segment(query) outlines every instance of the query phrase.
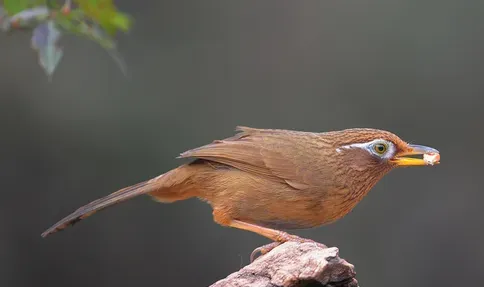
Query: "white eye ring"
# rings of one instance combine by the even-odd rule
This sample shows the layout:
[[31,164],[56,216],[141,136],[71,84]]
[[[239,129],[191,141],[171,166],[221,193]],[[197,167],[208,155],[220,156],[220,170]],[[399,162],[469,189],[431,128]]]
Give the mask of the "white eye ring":
[[[383,159],[387,159],[392,158],[396,150],[395,146],[392,142],[382,139],[376,139],[374,140],[369,142],[363,143],[356,143],[348,145],[342,146],[337,149],[336,148],[337,152],[342,152],[342,149],[347,149],[358,148],[363,149],[367,151],[371,154],[378,157]],[[383,152],[379,152],[376,150],[377,146],[381,146],[380,145],[387,147],[386,148]]]
[[378,139],[380,140],[375,140],[367,144],[367,150],[374,155],[384,159],[392,157],[395,151],[395,147],[393,143],[385,140],[382,140]]

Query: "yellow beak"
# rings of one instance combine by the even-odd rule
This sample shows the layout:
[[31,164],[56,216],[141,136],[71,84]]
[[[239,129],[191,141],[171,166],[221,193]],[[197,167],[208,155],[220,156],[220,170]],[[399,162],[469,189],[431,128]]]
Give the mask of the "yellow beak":
[[[440,163],[440,155],[439,151],[433,148],[420,145],[415,145],[409,144],[406,151],[400,152],[393,158],[390,161],[394,163],[398,166],[417,166],[434,165]],[[423,158],[407,157],[413,155],[423,155]]]

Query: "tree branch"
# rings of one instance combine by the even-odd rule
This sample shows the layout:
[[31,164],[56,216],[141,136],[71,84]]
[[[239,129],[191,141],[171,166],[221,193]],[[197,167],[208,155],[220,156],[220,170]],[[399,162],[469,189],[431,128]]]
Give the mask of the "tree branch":
[[277,247],[265,255],[259,258],[249,265],[210,286],[211,287],[280,287],[303,287],[301,286],[312,287],[320,286],[329,287],[357,287],[358,284],[355,278],[354,266],[338,256],[339,251],[336,247],[328,248],[324,248],[312,243],[305,243],[287,242]]

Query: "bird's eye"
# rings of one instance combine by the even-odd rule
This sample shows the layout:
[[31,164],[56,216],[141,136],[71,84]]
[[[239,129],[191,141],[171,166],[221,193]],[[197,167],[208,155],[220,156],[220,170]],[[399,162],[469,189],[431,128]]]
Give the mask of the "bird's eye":
[[376,153],[380,155],[384,154],[387,150],[388,149],[388,145],[384,143],[378,143],[374,145],[373,148]]

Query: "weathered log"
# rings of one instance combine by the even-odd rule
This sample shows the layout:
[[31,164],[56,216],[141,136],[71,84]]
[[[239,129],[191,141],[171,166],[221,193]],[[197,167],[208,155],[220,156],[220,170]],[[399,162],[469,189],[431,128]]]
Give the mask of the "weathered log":
[[310,287],[320,286],[330,287],[357,287],[358,284],[355,278],[354,266],[343,259],[339,258],[339,251],[337,247],[327,248],[311,243],[306,243],[286,242],[238,271],[215,283],[210,287],[303,287],[301,286]]

